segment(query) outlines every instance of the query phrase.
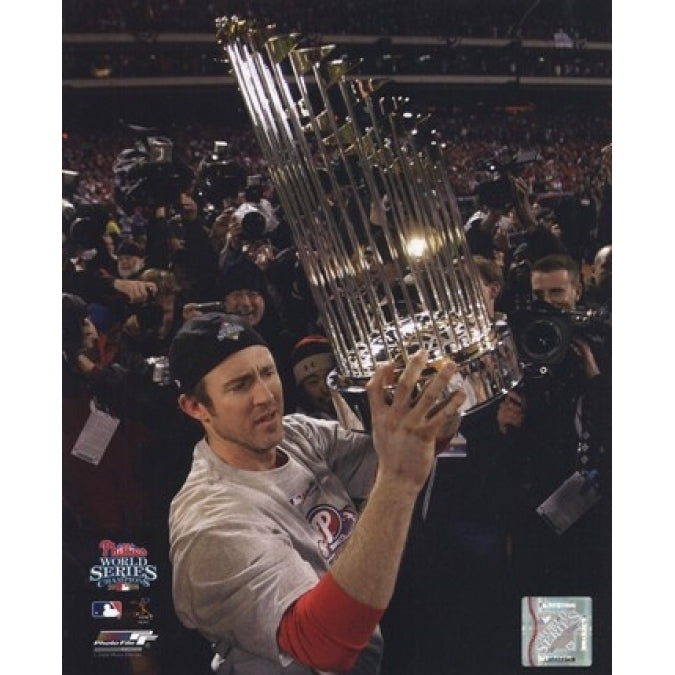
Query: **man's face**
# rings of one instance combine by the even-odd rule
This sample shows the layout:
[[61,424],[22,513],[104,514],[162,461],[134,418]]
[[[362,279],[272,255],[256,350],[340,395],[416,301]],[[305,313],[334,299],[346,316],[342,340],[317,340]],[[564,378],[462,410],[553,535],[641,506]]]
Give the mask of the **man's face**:
[[304,379],[300,385],[315,407],[320,410],[327,412],[332,412],[333,408],[332,400],[326,380],[330,371],[329,367],[318,370]]
[[255,326],[261,321],[265,311],[265,304],[264,297],[259,293],[255,291],[247,289],[232,291],[225,296],[224,301],[225,309],[227,313],[236,314],[246,321],[251,326]]
[[544,301],[561,309],[574,309],[581,293],[581,284],[570,276],[569,270],[556,270],[549,272],[534,271],[531,275],[531,283],[533,295],[535,299]]
[[144,263],[144,259],[138,256],[122,254],[118,256],[117,265],[119,277],[123,279],[126,279],[139,272],[143,269]]
[[206,391],[211,400],[210,408],[199,403],[199,418],[206,430],[209,443],[213,450],[234,464],[246,468],[248,462],[264,456],[274,449],[282,439],[283,392],[281,383],[272,354],[265,346],[255,345],[241,350],[227,358],[207,374],[204,379]]
[[490,318],[493,318],[494,314],[495,301],[501,291],[501,286],[496,282],[486,282],[483,277],[479,275],[482,292]]

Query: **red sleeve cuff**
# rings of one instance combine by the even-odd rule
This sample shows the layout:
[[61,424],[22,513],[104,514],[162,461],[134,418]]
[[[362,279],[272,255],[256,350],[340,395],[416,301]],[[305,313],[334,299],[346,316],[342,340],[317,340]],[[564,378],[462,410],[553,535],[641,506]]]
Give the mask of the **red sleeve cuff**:
[[283,651],[302,663],[321,670],[347,671],[353,667],[361,651],[368,643],[385,610],[370,607],[353,598],[342,589],[328,571],[316,585],[289,607],[282,618],[278,631],[278,644]]

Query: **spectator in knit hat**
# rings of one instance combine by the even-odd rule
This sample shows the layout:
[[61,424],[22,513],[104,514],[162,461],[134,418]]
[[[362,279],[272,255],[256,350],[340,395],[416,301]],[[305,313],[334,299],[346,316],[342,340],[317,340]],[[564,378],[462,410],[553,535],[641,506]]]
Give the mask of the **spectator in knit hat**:
[[105,224],[99,219],[87,217],[77,218],[71,225],[62,251],[62,290],[82,298],[87,302],[95,302],[108,305],[117,302],[123,297],[131,303],[145,302],[157,290],[154,283],[116,277],[116,262],[110,255],[104,240]]
[[242,258],[230,268],[222,277],[220,285],[225,311],[238,315],[258,330],[264,330],[264,326],[259,326],[271,308],[268,304],[269,294],[264,274],[249,260]]
[[139,244],[132,240],[123,240],[116,250],[117,260],[117,272],[120,278],[125,279],[137,279],[145,266],[145,254],[144,250]]
[[321,335],[307,335],[296,343],[291,353],[291,362],[296,385],[297,401],[296,412],[322,419],[338,419],[327,382],[328,375],[335,366],[335,358],[328,339]]
[[287,407],[286,412],[295,411],[295,384],[289,355],[297,338],[287,324],[264,273],[248,257],[242,257],[222,274],[217,284],[219,302],[214,305],[209,303],[207,308],[199,309],[199,303],[187,303],[182,310],[183,320],[187,321],[208,311],[216,309],[239,317],[256,330],[267,342],[275,357],[284,387]]
[[[268,311],[268,304],[269,294],[264,274],[249,260],[242,258],[225,273],[221,277],[217,285],[220,305],[218,309],[239,316],[257,330],[261,330],[260,324]],[[203,313],[200,307],[201,303],[187,303],[183,310],[183,320],[188,320]]]

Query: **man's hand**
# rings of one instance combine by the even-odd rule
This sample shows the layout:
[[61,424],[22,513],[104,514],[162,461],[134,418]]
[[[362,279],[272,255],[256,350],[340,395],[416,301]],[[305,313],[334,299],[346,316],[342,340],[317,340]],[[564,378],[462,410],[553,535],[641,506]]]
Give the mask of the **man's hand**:
[[497,422],[500,433],[505,435],[512,429],[521,427],[525,418],[526,410],[526,404],[525,397],[512,389],[499,404],[497,411]]
[[[464,392],[457,392],[439,402],[457,368],[450,360],[428,383],[416,399],[412,398],[415,387],[427,362],[428,352],[422,351],[412,357],[398,379],[393,363],[379,367],[367,386],[371,412],[373,443],[379,459],[378,471],[375,483],[350,539],[332,566],[331,573],[336,583],[352,598],[372,608],[385,608],[391,599],[417,496],[429,474],[434,460],[435,442],[441,428],[451,419],[458,418],[458,410],[465,398]],[[395,386],[393,397],[387,396],[389,386]]]
[[[443,428],[445,434],[450,425],[455,431],[459,424],[459,408],[467,396],[462,391],[456,392],[439,402],[458,366],[449,360],[429,382],[413,402],[415,387],[427,362],[428,352],[422,350],[413,356],[397,381],[393,362],[380,367],[366,387],[371,411],[373,441],[379,459],[378,480],[396,483],[398,489],[416,495],[425,483],[432,466],[435,454],[435,443]],[[390,405],[387,400],[387,388],[393,386],[395,391]]]
[[136,337],[141,334],[141,328],[136,315],[135,314],[128,317],[124,323],[123,327],[123,331],[127,334]]
[[597,363],[591,348],[587,341],[580,337],[577,336],[572,339],[572,349],[580,356],[586,377],[590,379],[600,374],[600,370]]
[[220,244],[221,240],[223,243],[227,241],[228,233],[230,229],[230,221],[233,219],[232,214],[234,210],[231,207],[224,210],[216,217],[211,228],[209,235],[211,239],[216,239]]
[[182,313],[182,317],[184,323],[198,316],[200,316],[204,313],[197,307],[197,303],[186,303],[183,308]]
[[157,292],[157,287],[155,283],[146,281],[122,279],[115,279],[113,283],[113,288],[118,291],[126,295],[130,303],[138,303],[147,301],[149,297],[154,296]]

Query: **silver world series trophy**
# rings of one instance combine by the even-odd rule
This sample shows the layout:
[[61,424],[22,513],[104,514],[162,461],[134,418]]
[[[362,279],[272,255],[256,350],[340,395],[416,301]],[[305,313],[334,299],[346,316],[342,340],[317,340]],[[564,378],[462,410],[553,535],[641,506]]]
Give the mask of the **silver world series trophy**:
[[418,384],[418,388],[450,358],[458,364],[459,372],[450,386],[463,388],[468,396],[461,412],[469,414],[506,393],[520,381],[522,373],[513,337],[507,325],[489,319],[478,272],[466,241],[461,216],[448,177],[441,146],[430,144],[420,148],[419,130],[427,120],[406,110],[407,98],[378,96],[383,84],[349,75],[360,64],[331,57],[335,45],[304,46],[298,34],[277,34],[275,28],[233,16],[216,19],[217,39],[237,81],[292,234],[297,253],[338,363],[329,380],[341,423],[348,428],[370,430],[369,408],[365,387],[378,362],[395,361],[402,371],[410,356],[422,348],[429,350],[429,364]]

